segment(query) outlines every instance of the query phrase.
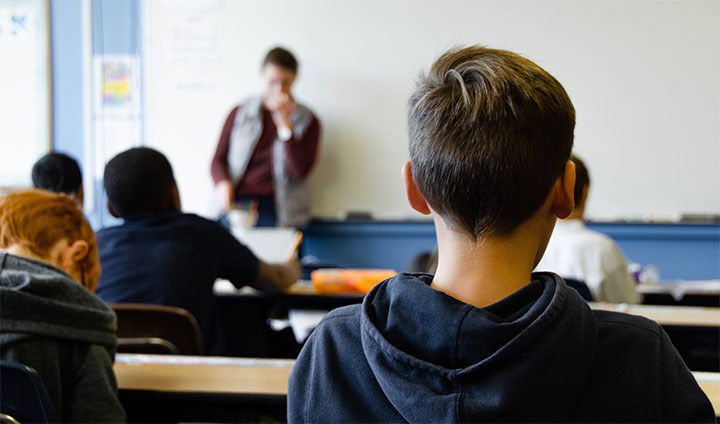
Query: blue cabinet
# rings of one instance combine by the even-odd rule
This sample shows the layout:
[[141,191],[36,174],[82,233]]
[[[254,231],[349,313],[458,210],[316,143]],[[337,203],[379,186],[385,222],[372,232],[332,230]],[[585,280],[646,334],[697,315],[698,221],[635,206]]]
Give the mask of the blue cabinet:
[[[434,227],[432,221],[371,221],[313,220],[304,231],[305,235],[301,255],[314,255],[320,262],[348,268],[390,268],[400,271],[405,270],[414,257],[421,252],[432,250],[436,244]],[[590,223],[590,227],[611,237],[617,242],[630,262],[636,262],[642,265],[654,265],[659,269],[662,281],[684,279],[720,279],[720,225],[698,224],[686,225],[682,224]]]

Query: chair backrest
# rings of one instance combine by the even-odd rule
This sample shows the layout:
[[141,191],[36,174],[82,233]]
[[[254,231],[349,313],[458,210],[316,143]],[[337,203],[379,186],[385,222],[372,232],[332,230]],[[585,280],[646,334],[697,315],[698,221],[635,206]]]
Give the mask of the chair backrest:
[[587,285],[583,282],[575,279],[563,278],[567,285],[571,287],[577,291],[583,299],[589,302],[593,302],[594,300],[592,294]]
[[164,339],[156,337],[129,337],[125,338],[118,338],[118,342],[117,351],[120,353],[132,353],[155,354],[181,354],[179,348],[174,344]]
[[24,422],[43,423],[58,422],[55,409],[44,383],[38,373],[32,368],[16,362],[4,360],[0,360],[0,416],[4,422]]
[[196,319],[188,310],[177,307],[148,304],[124,303],[111,304],[117,316],[118,324],[118,352],[133,353],[176,353],[188,355],[198,355],[203,353],[202,336]]

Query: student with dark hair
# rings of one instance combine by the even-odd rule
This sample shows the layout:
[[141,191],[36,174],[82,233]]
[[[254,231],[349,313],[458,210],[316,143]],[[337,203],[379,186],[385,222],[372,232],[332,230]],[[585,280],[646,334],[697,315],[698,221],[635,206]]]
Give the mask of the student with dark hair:
[[295,364],[289,381],[288,422],[666,422],[715,421],[712,407],[659,324],[631,315],[593,310],[554,273],[531,273],[542,255],[557,218],[567,217],[573,209],[574,165],[570,160],[576,111],[560,83],[532,61],[511,52],[474,46],[447,51],[419,80],[409,102],[408,122],[411,158],[402,168],[409,205],[421,213],[433,215],[437,235],[438,261],[436,274],[401,274],[375,286],[359,304],[329,312],[307,341]]
[[108,209],[113,216],[125,219],[131,218],[135,215],[166,211],[177,211],[181,209],[179,193],[170,163],[162,153],[149,148],[134,148],[118,154],[107,163],[104,173],[104,185],[108,198]]
[[215,323],[213,285],[217,278],[229,279],[237,288],[247,285],[266,291],[277,291],[295,282],[300,276],[299,262],[294,259],[282,264],[269,264],[257,259],[255,255],[218,224],[193,214],[181,213],[179,194],[170,163],[163,154],[150,148],[141,147],[130,149],[117,155],[107,163],[104,174],[104,184],[108,199],[108,208],[113,215],[124,220],[121,225],[103,229],[97,233],[103,272],[97,292],[102,299],[109,303],[127,302],[160,304],[181,307],[190,311],[197,319],[204,337],[206,353],[222,354],[222,341]]
[[226,212],[236,205],[258,205],[258,226],[302,226],[309,220],[310,206],[306,180],[317,158],[320,136],[320,122],[309,108],[295,101],[291,91],[298,72],[298,63],[292,53],[282,47],[275,47],[268,52],[262,63],[262,76],[266,89],[262,95],[249,98],[231,110],[224,124],[211,165],[211,173],[219,195],[222,209]]
[[64,193],[72,197],[82,209],[84,195],[81,170],[76,160],[66,154],[55,152],[44,155],[34,165],[32,169],[32,177],[33,187],[57,193]]
[[2,359],[21,363],[36,370],[46,386],[56,412],[62,422],[124,422],[126,417],[118,397],[117,385],[112,366],[117,342],[115,313],[94,293],[100,274],[96,237],[82,212],[69,196],[40,190],[28,190],[12,193],[0,198],[0,355]]
[[565,278],[585,282],[592,294],[593,300],[614,303],[639,303],[642,299],[628,270],[624,255],[612,239],[605,235],[587,228],[584,218],[590,185],[590,177],[584,162],[574,155],[571,159],[576,168],[576,179],[574,191],[575,207],[572,213],[565,219],[558,221],[541,261],[535,269],[542,271],[551,271]]

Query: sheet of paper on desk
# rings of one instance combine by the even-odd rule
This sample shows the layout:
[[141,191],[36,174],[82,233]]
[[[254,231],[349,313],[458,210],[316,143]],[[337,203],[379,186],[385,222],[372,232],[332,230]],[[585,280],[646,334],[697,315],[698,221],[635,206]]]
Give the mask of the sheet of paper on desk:
[[234,286],[229,280],[223,279],[216,279],[213,288],[213,292],[216,294],[232,293],[235,294],[254,294],[258,293],[258,290],[248,286],[245,286],[239,289]]
[[325,310],[304,310],[290,309],[288,312],[288,319],[296,340],[299,345],[306,341],[310,334],[319,324],[322,319],[329,311]]
[[287,261],[295,249],[297,238],[300,234],[297,230],[290,228],[233,228],[232,233],[240,242],[244,244],[259,258],[267,262],[274,263]]
[[116,363],[133,364],[193,365],[235,366],[248,367],[264,367],[283,368],[292,367],[295,361],[286,359],[245,358],[223,357],[199,356],[175,355],[135,354],[118,353],[116,356]]

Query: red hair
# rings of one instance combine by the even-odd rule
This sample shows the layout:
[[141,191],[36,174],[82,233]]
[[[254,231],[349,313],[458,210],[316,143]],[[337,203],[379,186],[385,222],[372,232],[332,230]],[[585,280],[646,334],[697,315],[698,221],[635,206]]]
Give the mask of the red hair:
[[80,264],[83,277],[82,284],[93,293],[100,278],[100,268],[96,238],[94,233],[83,213],[71,197],[64,194],[57,194],[41,190],[25,190],[11,193],[0,198],[0,248],[5,249],[12,245],[19,245],[27,249],[40,258],[48,258],[51,250],[58,242],[64,239],[71,243],[83,239],[88,245],[88,253]]

